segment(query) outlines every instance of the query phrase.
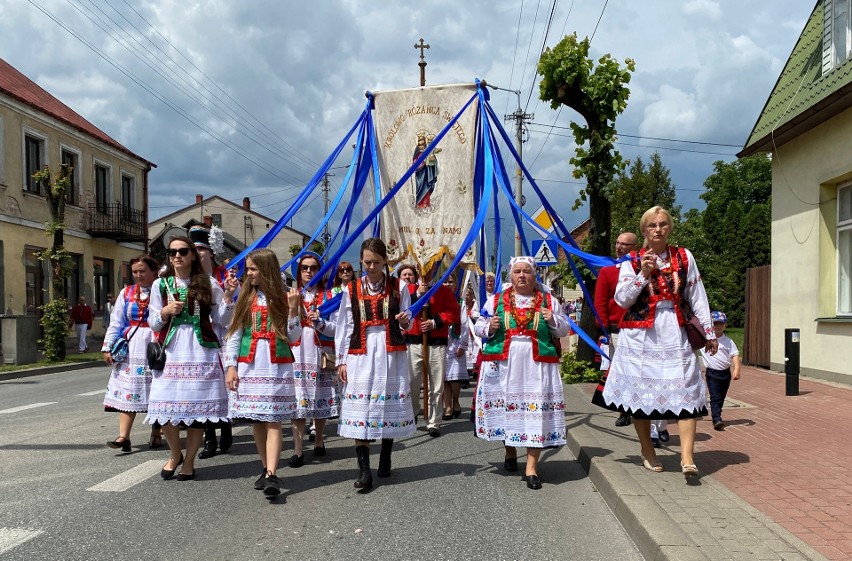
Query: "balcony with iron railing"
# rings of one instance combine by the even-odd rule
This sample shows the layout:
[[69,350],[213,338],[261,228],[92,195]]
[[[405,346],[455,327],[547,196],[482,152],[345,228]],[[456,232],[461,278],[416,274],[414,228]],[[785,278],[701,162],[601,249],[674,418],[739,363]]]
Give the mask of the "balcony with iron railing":
[[146,226],[143,211],[130,208],[120,203],[105,204],[91,203],[89,207],[87,229],[87,233],[95,237],[114,239],[118,241],[147,241]]

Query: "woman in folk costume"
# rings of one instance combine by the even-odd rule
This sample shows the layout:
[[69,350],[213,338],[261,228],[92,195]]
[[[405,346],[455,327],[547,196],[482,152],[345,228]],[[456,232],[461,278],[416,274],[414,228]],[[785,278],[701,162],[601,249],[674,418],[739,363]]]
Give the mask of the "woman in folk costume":
[[294,442],[294,454],[287,463],[293,468],[304,465],[303,440],[305,435],[306,419],[313,419],[315,426],[315,442],[313,452],[314,457],[325,456],[324,431],[327,419],[338,415],[338,405],[334,343],[336,324],[334,318],[321,318],[317,309],[333,295],[326,289],[322,280],[305,289],[322,266],[321,256],[313,252],[305,250],[293,265],[293,275],[297,280],[297,286],[291,289],[288,295],[289,315],[287,327],[289,339],[295,356],[294,373],[297,409],[291,422]]
[[371,440],[382,439],[380,458],[377,475],[383,477],[391,476],[391,456],[393,439],[413,435],[416,429],[409,389],[409,370],[407,352],[402,332],[409,324],[410,297],[406,285],[400,291],[397,280],[387,272],[387,251],[384,242],[377,238],[369,238],[361,244],[360,259],[367,276],[351,281],[343,292],[338,315],[338,328],[335,336],[338,375],[345,386],[342,394],[338,430],[340,435],[355,440],[360,475],[353,485],[360,490],[372,488],[372,477],[369,458]]
[[287,295],[280,277],[280,264],[274,252],[268,249],[256,249],[246,256],[244,285],[238,298],[232,323],[226,335],[225,364],[227,369],[226,386],[234,393],[230,405],[230,418],[252,421],[255,444],[262,464],[262,473],[253,485],[255,489],[262,490],[268,498],[280,494],[281,482],[276,474],[282,448],[282,421],[292,418],[296,408],[293,369],[294,357],[285,332],[288,312]]
[[541,489],[538,473],[538,462],[542,448],[564,445],[566,440],[563,393],[559,369],[560,358],[555,342],[568,333],[568,323],[548,289],[537,282],[535,276],[536,262],[531,256],[513,257],[509,265],[511,283],[504,286],[503,292],[487,302],[475,328],[476,334],[483,338],[483,368],[476,398],[476,435],[484,440],[504,442],[505,450],[504,468],[508,471],[517,471],[517,447],[526,447],[527,455],[525,470],[528,489]]
[[[119,413],[119,437],[107,443],[108,447],[131,452],[130,432],[137,413],[147,411],[152,376],[147,364],[146,348],[153,335],[148,323],[148,306],[151,287],[155,279],[159,265],[152,256],[144,254],[130,260],[129,265],[136,283],[128,286],[120,292],[114,306],[101,351],[106,362],[113,367],[104,401],[104,411]],[[113,343],[120,337],[128,338],[126,355],[116,357],[110,353]],[[161,427],[153,425],[148,446],[153,449],[161,446]]]
[[689,342],[684,327],[692,313],[699,319],[707,339],[706,351],[714,355],[717,349],[707,297],[694,257],[687,249],[668,246],[668,239],[674,225],[670,213],[657,205],[645,212],[640,221],[640,230],[645,238],[644,249],[631,253],[632,260],[621,263],[615,297],[617,304],[627,310],[621,321],[618,343],[602,393],[603,404],[608,409],[630,414],[640,442],[644,468],[657,472],[663,471],[663,465],[658,461],[650,433],[651,420],[677,419],[681,445],[681,471],[687,478],[699,475],[693,456],[697,418],[706,415],[707,398],[696,355]]
[[[443,396],[443,405],[444,409],[442,419],[447,420],[460,417],[461,413],[459,399],[462,383],[468,381],[467,358],[467,349],[469,342],[469,331],[467,327],[467,313],[463,305],[460,312],[460,321],[450,326],[448,330],[447,360],[444,378],[445,382]],[[455,292],[455,277],[451,275],[444,284]]]
[[[196,247],[188,237],[177,236],[168,243],[168,264],[164,277],[155,281],[152,287],[149,308],[149,324],[164,348],[166,357],[164,369],[153,373],[146,423],[161,423],[171,454],[170,459],[161,471],[162,479],[171,479],[180,465],[184,463],[177,480],[187,480],[195,478],[194,461],[201,444],[204,428],[228,422],[228,398],[219,354],[220,346],[218,331],[222,331],[230,322],[233,311],[232,298],[237,286],[237,279],[225,279],[225,291],[203,270]],[[182,454],[179,429],[187,427],[186,456]]]
[[[217,263],[216,256],[224,254],[224,238],[222,230],[214,225],[209,228],[197,225],[191,227],[188,231],[188,236],[194,244],[200,258],[202,267],[223,290],[225,289],[225,282],[229,275],[227,270],[224,266]],[[221,434],[221,438],[217,439],[215,427],[205,428],[203,448],[199,454],[200,459],[210,458],[217,454],[217,448],[222,453],[227,453],[233,441],[231,424],[224,423],[219,427]],[[225,327],[216,330],[221,343],[224,345]]]

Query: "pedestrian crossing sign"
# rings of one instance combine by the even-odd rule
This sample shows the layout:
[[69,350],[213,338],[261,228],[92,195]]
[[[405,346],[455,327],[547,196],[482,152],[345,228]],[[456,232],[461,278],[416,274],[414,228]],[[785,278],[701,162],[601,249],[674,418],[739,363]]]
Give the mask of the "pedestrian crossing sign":
[[556,243],[548,240],[532,240],[532,250],[538,266],[549,266],[557,264],[557,260]]

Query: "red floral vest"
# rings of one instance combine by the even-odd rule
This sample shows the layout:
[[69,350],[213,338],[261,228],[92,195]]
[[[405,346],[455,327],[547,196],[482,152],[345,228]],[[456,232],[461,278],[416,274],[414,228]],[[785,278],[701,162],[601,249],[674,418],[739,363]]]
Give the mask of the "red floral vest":
[[[620,323],[620,328],[648,328],[653,327],[657,303],[663,300],[673,301],[678,324],[682,326],[686,323],[682,313],[681,304],[684,291],[687,284],[688,260],[684,248],[668,246],[668,253],[670,260],[670,266],[662,270],[655,270],[648,283],[643,289],[636,301],[625,313]],[[631,261],[634,271],[638,274],[641,269],[640,260],[647,250],[643,248],[638,252],[631,252]]]

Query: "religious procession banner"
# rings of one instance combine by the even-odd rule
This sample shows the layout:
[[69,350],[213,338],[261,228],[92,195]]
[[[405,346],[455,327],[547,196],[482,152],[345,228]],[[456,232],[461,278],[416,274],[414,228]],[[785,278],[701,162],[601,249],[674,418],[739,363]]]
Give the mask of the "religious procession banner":
[[[472,104],[448,132],[383,211],[381,216],[382,236],[387,246],[390,265],[402,262],[416,263],[423,272],[445,257],[453,258],[472,225],[474,215],[473,192],[476,105]],[[374,121],[383,195],[391,189],[434,140],[436,135],[458,112],[477,90],[474,84],[426,87],[373,93],[375,102]],[[475,251],[471,248],[460,265],[467,268],[476,268]]]

